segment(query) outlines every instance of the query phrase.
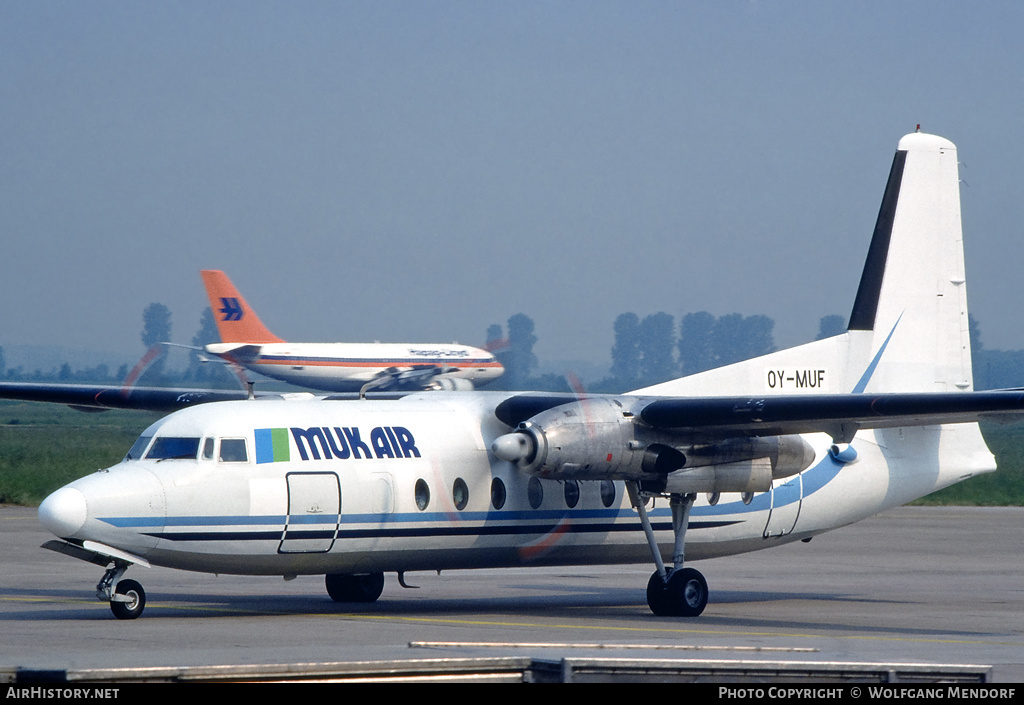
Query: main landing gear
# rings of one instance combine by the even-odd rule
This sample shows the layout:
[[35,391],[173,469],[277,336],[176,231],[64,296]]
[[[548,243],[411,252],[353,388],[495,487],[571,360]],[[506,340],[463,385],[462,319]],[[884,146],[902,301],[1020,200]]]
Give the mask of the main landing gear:
[[695,617],[702,613],[708,602],[708,585],[702,574],[694,569],[684,567],[685,553],[684,549],[685,537],[690,511],[696,498],[695,494],[680,495],[674,493],[670,498],[674,538],[673,566],[668,568],[664,565],[637,483],[629,481],[626,485],[632,505],[636,509],[652,552],[657,571],[650,578],[647,588],[647,598],[650,609],[658,616],[672,616]]
[[385,579],[383,573],[371,573],[369,574],[326,574],[325,581],[327,592],[335,602],[374,603],[382,593]]
[[[97,598],[109,602],[112,613],[119,619],[126,620],[137,619],[142,613],[146,604],[146,594],[141,584],[132,579],[120,579],[131,564],[125,561],[117,560],[106,572],[97,586]],[[374,603],[382,593],[384,585],[384,573],[378,573],[353,575],[349,574],[325,575],[326,590],[335,602]]]
[[146,602],[146,595],[140,583],[131,579],[120,580],[131,563],[120,560],[115,560],[114,565],[108,569],[101,580],[97,585],[97,598],[103,601],[109,601],[111,611],[118,619],[129,620],[138,618],[143,612]]

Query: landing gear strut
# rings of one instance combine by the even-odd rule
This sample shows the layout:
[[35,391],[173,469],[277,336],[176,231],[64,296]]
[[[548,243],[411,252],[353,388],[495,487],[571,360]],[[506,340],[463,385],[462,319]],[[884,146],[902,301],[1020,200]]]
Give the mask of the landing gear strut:
[[656,615],[695,617],[702,613],[708,601],[708,589],[706,580],[698,570],[684,567],[685,557],[685,536],[691,508],[696,498],[695,494],[672,494],[670,500],[674,537],[673,567],[666,568],[660,554],[650,521],[640,495],[639,488],[635,482],[628,482],[626,486],[632,505],[636,509],[653,555],[656,570],[649,580],[647,588],[647,598],[649,606]]
[[109,568],[97,585],[97,598],[109,602],[112,613],[119,619],[126,620],[136,619],[142,614],[146,603],[146,595],[141,585],[137,581],[120,579],[131,564],[125,561],[115,560],[114,565]]

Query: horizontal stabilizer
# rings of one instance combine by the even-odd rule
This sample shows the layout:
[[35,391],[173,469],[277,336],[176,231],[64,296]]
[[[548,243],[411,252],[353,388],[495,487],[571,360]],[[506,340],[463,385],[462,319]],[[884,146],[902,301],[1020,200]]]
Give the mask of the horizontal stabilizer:
[[215,343],[213,344],[208,344],[204,349],[207,353],[232,360],[241,363],[248,363],[257,361],[261,353],[262,345],[239,343]]

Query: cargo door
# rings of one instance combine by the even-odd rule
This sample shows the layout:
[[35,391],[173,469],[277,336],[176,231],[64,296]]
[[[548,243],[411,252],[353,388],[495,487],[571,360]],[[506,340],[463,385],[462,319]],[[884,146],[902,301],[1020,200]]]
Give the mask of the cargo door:
[[765,538],[783,536],[793,532],[798,518],[802,502],[802,474],[794,477],[774,480],[771,492],[771,505],[766,526],[763,534]]

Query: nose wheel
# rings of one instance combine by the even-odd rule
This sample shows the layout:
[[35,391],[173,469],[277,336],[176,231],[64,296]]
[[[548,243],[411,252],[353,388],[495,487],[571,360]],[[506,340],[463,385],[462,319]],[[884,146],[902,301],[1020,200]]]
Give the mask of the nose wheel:
[[112,567],[108,569],[97,586],[96,598],[109,602],[112,613],[119,619],[126,620],[137,619],[142,613],[146,604],[146,594],[140,583],[132,579],[120,580],[124,573],[131,564],[117,559]]
[[119,619],[129,620],[139,617],[143,612],[146,602],[146,595],[141,585],[136,581],[128,579],[119,581],[111,598],[110,605],[113,614]]

